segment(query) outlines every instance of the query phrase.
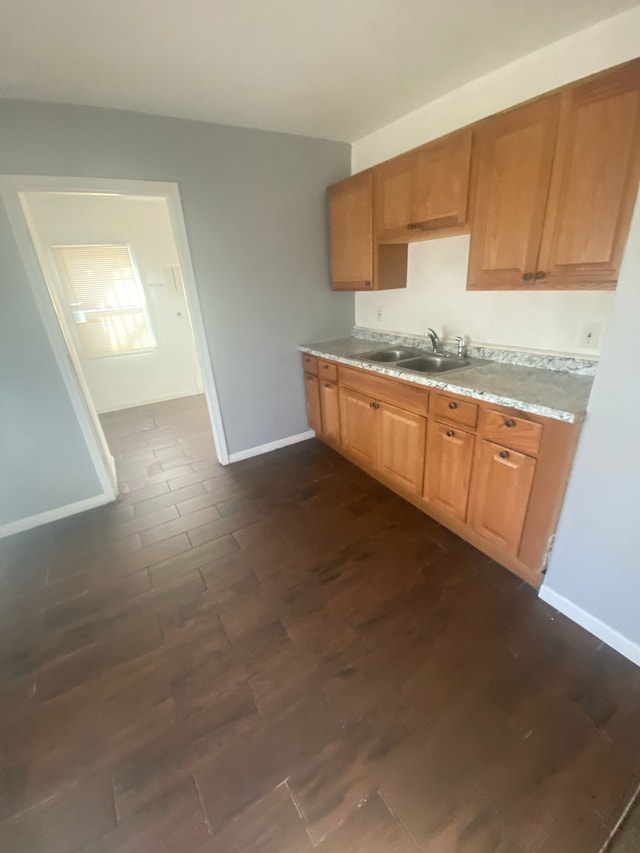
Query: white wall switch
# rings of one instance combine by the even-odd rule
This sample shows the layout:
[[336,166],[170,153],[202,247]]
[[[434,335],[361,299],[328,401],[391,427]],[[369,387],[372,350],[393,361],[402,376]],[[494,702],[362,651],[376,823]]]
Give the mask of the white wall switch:
[[375,310],[376,312],[375,316],[377,322],[381,322],[383,317],[383,307],[379,305],[377,305]]
[[602,327],[602,323],[588,323],[583,326],[580,337],[579,346],[583,349],[597,350],[599,346]]

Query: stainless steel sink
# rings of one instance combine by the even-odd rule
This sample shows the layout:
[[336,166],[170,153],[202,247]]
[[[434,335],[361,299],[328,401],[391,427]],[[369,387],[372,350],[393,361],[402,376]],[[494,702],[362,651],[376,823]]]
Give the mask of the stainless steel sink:
[[402,359],[406,359],[418,356],[421,352],[420,350],[406,347],[398,347],[394,348],[387,348],[363,354],[357,357],[374,362],[396,362]]
[[435,353],[431,354],[424,354],[419,357],[408,359],[399,360],[396,366],[419,372],[427,373],[432,372],[443,372],[467,366],[471,363],[468,359],[452,355],[440,353]]

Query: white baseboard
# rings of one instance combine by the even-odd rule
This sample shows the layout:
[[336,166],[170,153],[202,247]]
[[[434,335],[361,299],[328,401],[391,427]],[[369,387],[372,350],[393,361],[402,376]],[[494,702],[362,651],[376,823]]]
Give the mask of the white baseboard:
[[232,463],[240,461],[273,451],[315,437],[315,433],[312,429],[304,432],[258,446],[234,453],[229,454],[229,462]]
[[581,626],[634,663],[640,666],[640,645],[619,632],[600,619],[572,602],[543,584],[539,591],[539,597],[569,618]]
[[0,526],[0,539],[76,514],[101,506],[113,501],[116,497],[103,494],[89,498],[21,519],[4,524]]
[[199,396],[203,394],[203,390],[190,390],[179,393],[174,393],[167,395],[156,396],[132,402],[125,403],[120,405],[114,406],[96,408],[97,414],[104,414],[121,411],[146,405],[194,396]]

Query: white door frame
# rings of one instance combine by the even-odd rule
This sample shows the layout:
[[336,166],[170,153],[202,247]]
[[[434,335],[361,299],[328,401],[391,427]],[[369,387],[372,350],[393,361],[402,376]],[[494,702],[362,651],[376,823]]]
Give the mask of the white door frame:
[[106,500],[114,500],[118,492],[113,461],[95,408],[82,374],[66,342],[29,230],[28,213],[23,206],[21,198],[23,193],[38,192],[112,193],[121,195],[158,196],[166,198],[185,288],[185,294],[194,336],[196,353],[200,367],[218,461],[223,465],[229,464],[229,456],[217,390],[208,348],[191,258],[178,185],[172,182],[158,182],[138,180],[17,175],[0,175],[0,191],[34,297],[79,424],[85,440]]

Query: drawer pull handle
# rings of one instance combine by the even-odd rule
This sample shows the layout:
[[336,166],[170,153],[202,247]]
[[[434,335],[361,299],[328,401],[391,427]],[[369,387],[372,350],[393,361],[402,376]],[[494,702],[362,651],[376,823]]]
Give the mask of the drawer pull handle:
[[371,281],[365,281],[365,286],[366,288],[370,288],[371,286]]
[[331,386],[331,384],[327,382],[325,382],[324,385],[325,388],[330,388]]
[[535,275],[535,279],[538,280],[544,279],[546,274],[542,271],[537,271]]
[[453,437],[454,436],[454,432],[451,430],[447,430],[446,434],[448,438],[449,437]]
[[457,409],[457,403],[452,401],[448,404],[449,409],[453,410]]
[[323,369],[327,370],[329,369],[329,365],[325,364],[323,365]]
[[378,409],[380,408],[380,404],[378,402],[374,402],[371,404],[374,409]]
[[507,419],[504,423],[505,427],[510,428],[515,427],[516,425],[515,421],[511,419]]
[[509,458],[509,453],[505,450],[504,450],[499,453],[500,458],[507,459],[505,458]]
[[533,274],[529,272],[527,272],[522,275],[522,280],[526,282],[530,282],[533,278]]

